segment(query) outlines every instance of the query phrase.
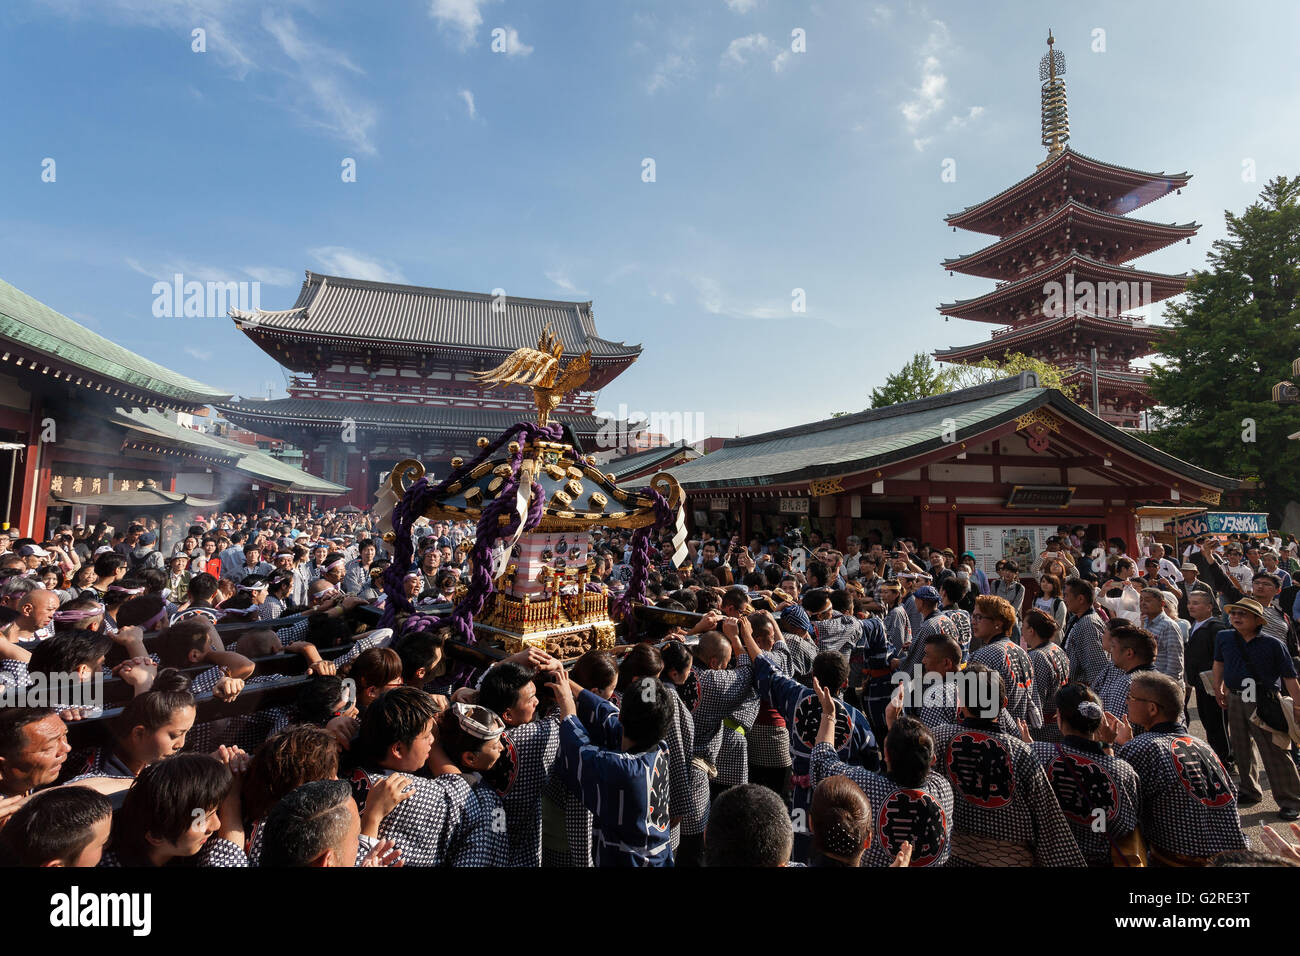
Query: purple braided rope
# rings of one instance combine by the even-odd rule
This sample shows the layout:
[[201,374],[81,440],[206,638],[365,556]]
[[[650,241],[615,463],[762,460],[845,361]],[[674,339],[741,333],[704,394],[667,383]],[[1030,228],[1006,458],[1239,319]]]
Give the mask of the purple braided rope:
[[[563,432],[558,424],[542,428],[530,423],[518,423],[489,445],[471,462],[454,471],[445,481],[430,490],[424,478],[413,484],[394,511],[394,529],[397,539],[394,562],[385,573],[385,591],[389,598],[389,607],[383,623],[389,625],[399,609],[410,612],[403,632],[452,627],[467,644],[474,644],[473,617],[481,612],[488,596],[494,589],[490,564],[491,548],[502,538],[514,536],[519,527],[519,517],[515,511],[524,444],[540,439],[559,441]],[[510,440],[517,440],[520,448],[510,456],[510,477],[499,493],[484,510],[476,528],[475,546],[471,551],[471,576],[465,597],[447,616],[417,613],[401,591],[401,583],[409,569],[414,547],[410,539],[410,525],[452,482],[460,480]],[[524,531],[536,527],[541,519],[545,505],[544,493],[539,483],[533,483],[529,512],[524,520]],[[466,664],[455,673],[454,679],[468,680],[476,668]],[[508,524],[502,526],[498,518],[508,513],[513,516]]]
[[637,529],[633,536],[631,560],[632,576],[623,594],[615,602],[612,615],[615,620],[621,620],[630,615],[633,604],[645,604],[648,576],[651,535],[670,525],[676,515],[664,497],[652,488],[638,489],[637,494],[651,498],[654,504],[655,520],[653,524]]
[[383,574],[384,590],[387,596],[386,609],[379,626],[391,627],[398,612],[413,613],[414,607],[404,593],[403,582],[406,574],[411,570],[415,546],[410,532],[414,522],[451,483],[463,479],[467,474],[497,451],[514,433],[513,427],[484,447],[478,455],[459,469],[454,469],[445,480],[430,487],[427,475],[414,482],[394,508],[392,518],[395,536],[393,560]]

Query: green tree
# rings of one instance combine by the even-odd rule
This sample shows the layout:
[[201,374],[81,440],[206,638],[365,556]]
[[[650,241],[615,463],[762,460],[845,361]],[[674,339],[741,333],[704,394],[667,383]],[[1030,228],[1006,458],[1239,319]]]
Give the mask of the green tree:
[[1262,485],[1253,507],[1264,508],[1278,520],[1288,501],[1300,498],[1300,443],[1286,437],[1300,427],[1300,413],[1293,407],[1279,407],[1271,402],[1272,385],[1290,377],[1291,362],[1300,352],[1300,177],[1279,177],[1266,184],[1257,201],[1239,215],[1225,211],[1227,238],[1215,242],[1208,258],[1209,270],[1196,272],[1188,287],[1185,302],[1168,306],[1164,315],[1172,331],[1160,345],[1160,363],[1154,367],[1150,386],[1157,403],[1151,440],[1173,454],[1209,470],[1231,477],[1258,476]]
[[871,393],[871,408],[878,408],[944,393],[952,390],[950,370],[938,368],[927,353],[917,353],[896,373],[890,374],[881,388],[873,389]]
[[954,363],[948,370],[951,389],[965,388],[996,380],[1018,375],[1026,371],[1034,372],[1041,387],[1058,389],[1073,400],[1077,400],[1078,386],[1064,382],[1067,370],[1032,356],[1017,352],[1005,353],[1002,362],[987,358],[975,363]]

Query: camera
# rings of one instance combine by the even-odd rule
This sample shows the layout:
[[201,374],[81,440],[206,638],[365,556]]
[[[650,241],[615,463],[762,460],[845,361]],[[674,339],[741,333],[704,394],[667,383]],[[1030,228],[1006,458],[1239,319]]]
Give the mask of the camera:
[[802,547],[803,543],[802,538],[802,531],[798,528],[791,528],[784,533],[782,540],[783,546],[787,549],[792,550]]

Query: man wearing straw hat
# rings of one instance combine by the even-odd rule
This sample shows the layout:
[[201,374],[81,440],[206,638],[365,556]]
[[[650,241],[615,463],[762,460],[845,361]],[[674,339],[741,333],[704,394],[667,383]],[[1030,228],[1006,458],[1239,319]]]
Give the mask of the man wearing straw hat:
[[[1263,800],[1251,742],[1257,746],[1283,820],[1300,820],[1300,774],[1289,756],[1289,744],[1298,734],[1300,687],[1293,664],[1284,643],[1262,632],[1266,620],[1263,606],[1253,598],[1244,598],[1226,606],[1231,627],[1216,634],[1213,679],[1219,704],[1227,711],[1229,734],[1240,773],[1239,805],[1250,806]],[[1280,680],[1291,696],[1281,698],[1281,705],[1287,728],[1271,728],[1255,719],[1261,698],[1275,692]],[[1280,746],[1279,736],[1287,742]],[[1276,737],[1271,730],[1281,730]]]

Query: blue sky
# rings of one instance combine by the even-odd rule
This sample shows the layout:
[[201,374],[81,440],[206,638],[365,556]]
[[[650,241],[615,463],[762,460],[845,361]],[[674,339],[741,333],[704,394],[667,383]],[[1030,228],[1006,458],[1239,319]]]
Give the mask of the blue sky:
[[[449,288],[593,302],[601,335],[646,346],[642,359],[601,394],[601,410],[701,414],[708,434],[750,434],[867,406],[869,391],[914,353],[987,339],[990,326],[942,320],[935,305],[988,290],[988,280],[946,274],[938,262],[986,245],[988,237],[949,231],[942,218],[1024,178],[1040,160],[1037,66],[1049,25],[1065,55],[1073,146],[1084,154],[1143,169],[1192,172],[1190,187],[1139,212],[1147,219],[1202,222],[1199,237],[1141,260],[1145,267],[1175,272],[1201,267],[1227,209],[1241,210],[1272,175],[1298,172],[1300,82],[1293,55],[1300,5],[1260,3],[1230,8],[1214,3],[937,3],[553,0],[376,0],[366,3],[229,0],[11,0],[2,6],[5,149],[0,151],[0,277],[128,348],[204,382],[241,394],[285,394],[281,369],[222,318],[154,318],[154,279],[260,280],[262,308],[288,308],[306,269]],[[804,289],[807,312],[792,313],[792,289]],[[206,30],[206,53],[191,50],[193,29]],[[955,182],[940,180],[944,159],[956,160]],[[356,160],[356,183],[340,177],[345,158]],[[43,159],[55,160],[56,181],[41,181]],[[655,160],[655,182],[642,182],[644,159]],[[804,52],[791,50],[793,30],[806,37]]]

